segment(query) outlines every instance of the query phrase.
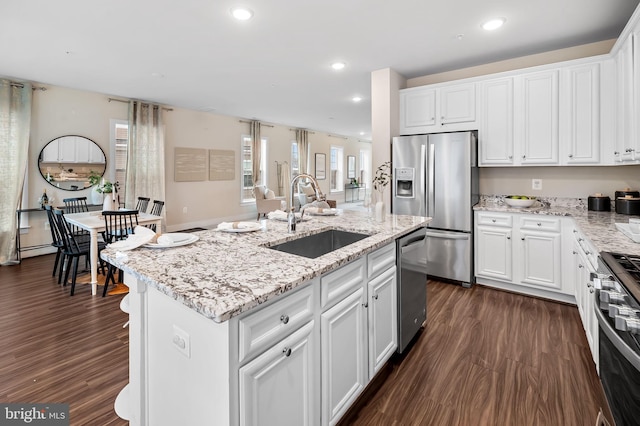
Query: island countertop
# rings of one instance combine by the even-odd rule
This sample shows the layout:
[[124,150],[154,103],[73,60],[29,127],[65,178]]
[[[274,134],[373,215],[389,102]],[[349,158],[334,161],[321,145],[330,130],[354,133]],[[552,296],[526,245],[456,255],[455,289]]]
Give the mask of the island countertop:
[[[216,322],[223,322],[321,275],[392,242],[399,237],[428,224],[431,218],[400,215],[387,215],[386,221],[379,223],[365,213],[346,210],[337,216],[316,216],[297,224],[297,233],[288,234],[286,222],[265,219],[261,221],[262,228],[255,232],[229,233],[216,230],[196,231],[199,240],[193,244],[171,248],[140,248],[123,253],[107,247],[100,253],[103,259],[174,299]],[[369,237],[317,258],[313,259],[273,250],[266,247],[330,229],[336,229],[367,234]]]

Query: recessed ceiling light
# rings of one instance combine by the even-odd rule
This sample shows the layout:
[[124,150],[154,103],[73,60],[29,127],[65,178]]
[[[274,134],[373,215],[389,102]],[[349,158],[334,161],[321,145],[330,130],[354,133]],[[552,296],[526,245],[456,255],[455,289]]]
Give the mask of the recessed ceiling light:
[[353,102],[357,103],[363,100],[362,99],[360,96],[354,96],[352,99]]
[[343,62],[335,62],[331,64],[331,67],[335,70],[341,70],[345,68],[346,64]]
[[489,20],[482,24],[482,27],[484,30],[491,31],[495,30],[499,28],[506,22],[506,18],[496,18]]
[[243,21],[251,19],[253,15],[253,11],[245,7],[236,7],[231,9],[231,13],[234,18],[238,20],[242,20]]

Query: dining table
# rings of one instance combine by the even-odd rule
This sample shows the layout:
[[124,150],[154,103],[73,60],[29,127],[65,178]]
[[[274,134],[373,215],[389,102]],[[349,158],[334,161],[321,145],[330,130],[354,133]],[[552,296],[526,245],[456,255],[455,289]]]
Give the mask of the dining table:
[[[97,291],[98,247],[98,235],[106,230],[105,220],[100,211],[93,212],[85,212],[66,214],[64,216],[69,223],[89,232],[90,236],[90,263],[91,277],[92,295],[96,295]],[[163,217],[146,213],[138,213],[138,225],[148,225],[155,224],[157,229],[161,229],[161,221]]]

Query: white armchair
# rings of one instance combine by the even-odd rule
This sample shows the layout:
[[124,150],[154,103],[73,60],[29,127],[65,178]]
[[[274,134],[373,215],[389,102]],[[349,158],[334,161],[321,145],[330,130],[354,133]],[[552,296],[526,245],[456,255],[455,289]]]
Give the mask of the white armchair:
[[254,196],[256,200],[257,212],[257,219],[259,220],[261,214],[266,216],[267,213],[284,208],[283,203],[285,202],[284,197],[276,197],[274,192],[263,185],[254,186],[253,191]]

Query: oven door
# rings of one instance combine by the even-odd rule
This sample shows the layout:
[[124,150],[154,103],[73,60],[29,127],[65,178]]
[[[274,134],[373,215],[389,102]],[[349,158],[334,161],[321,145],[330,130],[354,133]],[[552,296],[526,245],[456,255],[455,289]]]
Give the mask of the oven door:
[[612,321],[607,314],[601,311],[596,303],[595,310],[599,326],[599,362],[600,378],[615,422],[617,426],[640,424],[640,354],[631,348],[638,343],[629,332],[620,331],[615,329]]

